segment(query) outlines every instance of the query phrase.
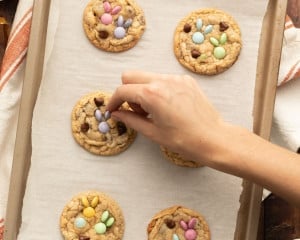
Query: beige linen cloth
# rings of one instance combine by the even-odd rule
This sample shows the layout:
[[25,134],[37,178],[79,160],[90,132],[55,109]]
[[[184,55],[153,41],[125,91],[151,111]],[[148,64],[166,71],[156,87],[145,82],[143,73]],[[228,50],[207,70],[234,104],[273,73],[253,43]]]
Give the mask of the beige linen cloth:
[[[74,194],[90,189],[97,189],[105,192],[115,198],[120,204],[124,212],[126,223],[125,239],[146,239],[146,224],[157,211],[174,204],[181,204],[199,211],[205,216],[211,228],[213,239],[232,239],[233,235],[241,183],[241,179],[206,168],[190,169],[177,167],[164,160],[157,145],[139,135],[135,143],[124,153],[115,157],[104,158],[92,155],[82,149],[73,141],[70,130],[70,113],[75,102],[83,95],[92,91],[102,90],[112,92],[120,83],[120,74],[123,70],[134,68],[166,73],[189,74],[194,76],[227,121],[252,129],[252,110],[256,61],[260,28],[267,1],[256,1],[250,9],[248,4],[241,1],[232,5],[224,1],[203,1],[188,5],[179,0],[175,1],[138,1],[139,5],[144,9],[147,23],[147,29],[141,40],[135,48],[120,54],[111,54],[100,51],[92,46],[85,37],[81,25],[81,15],[88,0],[77,2],[66,0],[55,4],[50,13],[49,27],[56,30],[48,33],[47,52],[49,58],[46,62],[44,75],[33,118],[33,147],[32,164],[28,181],[28,187],[24,199],[23,222],[18,239],[60,239],[58,224],[59,215],[64,205]],[[172,35],[178,21],[191,11],[203,7],[215,7],[223,9],[233,15],[239,23],[242,31],[244,45],[239,60],[230,70],[218,76],[207,78],[192,74],[181,67],[173,56],[172,47]],[[0,88],[0,208],[0,226],[3,232],[5,211],[18,114],[18,109],[25,63],[25,55],[29,32],[23,35],[24,49],[14,56],[12,63],[16,66],[9,77],[4,77],[8,70],[4,66],[1,71]],[[30,23],[32,1],[20,1],[14,24],[15,33],[21,32],[23,19]],[[291,69],[295,63],[283,61],[280,69]],[[283,55],[292,43],[287,41],[283,49]],[[285,74],[280,74],[279,85],[285,78]],[[10,47],[5,55],[10,56]],[[13,44],[14,34],[9,40]],[[55,19],[59,19],[57,29]],[[5,57],[3,66],[9,58]],[[290,131],[287,136],[292,135]]]

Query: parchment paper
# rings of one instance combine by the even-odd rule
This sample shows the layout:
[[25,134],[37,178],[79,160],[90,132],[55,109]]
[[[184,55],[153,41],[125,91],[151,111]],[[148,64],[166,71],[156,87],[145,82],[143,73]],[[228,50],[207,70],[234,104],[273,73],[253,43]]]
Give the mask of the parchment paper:
[[[199,211],[207,221],[210,227],[212,239],[233,239],[241,189],[242,179],[219,172],[209,168],[192,169],[175,166],[163,158],[158,145],[139,135],[133,145],[125,152],[117,156],[109,157],[101,157],[93,155],[79,147],[72,137],[70,116],[73,107],[77,100],[87,93],[99,90],[113,92],[120,83],[120,74],[125,69],[139,69],[164,73],[189,74],[195,77],[209,98],[227,121],[252,129],[252,111],[258,47],[262,19],[266,9],[267,1],[232,1],[210,0],[195,1],[165,0],[137,0],[138,4],[144,9],[147,23],[147,28],[142,38],[134,48],[126,52],[114,54],[101,51],[91,45],[84,34],[82,26],[82,14],[88,0],[73,1],[63,0],[50,11],[49,27],[51,27],[51,17],[59,11],[59,20],[55,35],[51,34],[47,37],[54,40],[53,47],[48,47],[44,76],[33,116],[32,140],[33,144],[32,160],[23,207],[23,221],[18,239],[27,240],[62,239],[59,228],[59,218],[64,205],[78,192],[94,189],[107,193],[117,201],[123,210],[126,222],[124,240],[134,240],[147,239],[146,228],[152,216],[157,212],[172,205],[179,204]],[[173,55],[173,34],[177,23],[191,11],[205,7],[216,7],[228,12],[239,22],[242,32],[243,46],[239,60],[227,71],[214,77],[205,77],[191,73],[179,64]]]

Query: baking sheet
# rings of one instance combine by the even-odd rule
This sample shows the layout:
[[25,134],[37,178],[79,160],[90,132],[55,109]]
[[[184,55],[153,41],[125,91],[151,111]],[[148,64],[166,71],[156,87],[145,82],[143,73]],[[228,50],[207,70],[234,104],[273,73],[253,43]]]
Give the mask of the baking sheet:
[[[237,211],[239,207],[239,197],[241,190],[241,179],[208,168],[190,169],[174,166],[163,158],[157,145],[140,135],[135,142],[126,152],[114,157],[101,157],[90,154],[77,145],[71,136],[70,117],[71,111],[76,101],[83,95],[92,91],[102,90],[112,92],[120,83],[120,73],[126,69],[141,69],[166,73],[189,74],[195,77],[205,92],[225,118],[230,122],[242,125],[248,129],[252,129],[252,111],[257,55],[261,23],[268,1],[259,1],[249,4],[241,2],[230,4],[224,1],[194,1],[190,6],[181,1],[138,1],[139,5],[144,9],[147,23],[146,32],[136,47],[124,53],[114,54],[105,53],[92,46],[84,35],[81,22],[83,9],[88,1],[76,2],[66,0],[57,5],[58,9],[52,8],[49,21],[50,25],[53,14],[59,10],[59,21],[55,35],[53,48],[48,53],[49,59],[45,67],[45,72],[34,113],[32,133],[33,147],[31,168],[24,200],[23,213],[23,221],[18,239],[46,239],[61,238],[58,226],[60,213],[64,205],[78,192],[94,189],[106,192],[118,201],[124,212],[126,223],[125,239],[146,239],[146,225],[157,211],[175,204],[180,204],[200,211],[209,223],[213,239],[222,238],[233,239]],[[203,7],[215,7],[223,9],[235,17],[241,27],[243,39],[243,47],[240,57],[234,66],[224,73],[213,77],[198,76],[182,68],[173,55],[172,44],[173,32],[179,20],[195,9]]]

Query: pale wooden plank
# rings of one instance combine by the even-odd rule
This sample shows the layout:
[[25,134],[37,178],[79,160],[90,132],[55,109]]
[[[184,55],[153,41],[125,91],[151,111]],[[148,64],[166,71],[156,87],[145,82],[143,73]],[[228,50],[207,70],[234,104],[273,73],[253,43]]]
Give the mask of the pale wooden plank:
[[30,167],[31,155],[31,133],[32,115],[40,84],[42,78],[44,57],[47,30],[48,18],[50,6],[50,0],[36,0],[34,3],[31,31],[27,56],[25,73],[22,92],[16,138],[10,184],[6,217],[4,237],[4,240],[11,240],[16,239],[21,221],[21,216],[23,197],[25,192],[28,173]]
[[[286,12],[287,4],[287,0],[270,0],[268,5],[266,14],[264,18],[261,35],[257,67],[257,72],[255,90],[253,116],[254,120],[253,125],[253,132],[265,139],[269,140],[272,123],[273,114],[276,94],[276,90],[282,46],[283,35]],[[257,235],[260,215],[260,210],[262,198],[263,188],[244,179],[243,184],[243,190],[240,199],[240,208],[237,220],[237,225],[235,235],[235,240],[253,240],[257,239]]]

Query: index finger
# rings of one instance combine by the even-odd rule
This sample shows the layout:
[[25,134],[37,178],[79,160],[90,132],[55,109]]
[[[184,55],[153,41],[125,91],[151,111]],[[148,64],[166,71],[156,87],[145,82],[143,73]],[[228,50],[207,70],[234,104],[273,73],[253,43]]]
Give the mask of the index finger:
[[141,105],[141,99],[139,93],[142,92],[142,87],[144,87],[140,84],[125,84],[127,85],[122,85],[116,89],[115,93],[112,96],[106,107],[106,109],[110,112],[112,112],[118,110],[121,105],[125,102],[133,103],[136,104]]
[[151,72],[140,71],[135,70],[131,71],[127,71],[122,73],[122,80],[123,84],[143,84],[152,82],[158,80],[162,79],[164,76],[164,74],[160,74]]

